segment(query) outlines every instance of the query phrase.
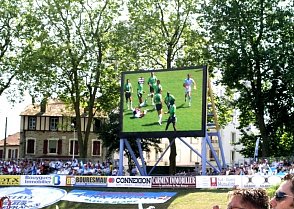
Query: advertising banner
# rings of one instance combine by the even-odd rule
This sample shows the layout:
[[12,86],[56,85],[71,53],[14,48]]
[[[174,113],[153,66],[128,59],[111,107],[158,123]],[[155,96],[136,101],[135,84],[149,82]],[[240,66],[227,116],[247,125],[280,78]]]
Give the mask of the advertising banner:
[[140,176],[110,176],[109,178],[108,176],[107,185],[109,187],[125,187],[142,188],[151,188],[151,177],[145,176],[144,177]]
[[73,190],[66,195],[62,200],[77,202],[93,203],[112,204],[142,204],[149,203],[147,204],[154,203],[163,203],[167,201],[177,193],[175,192],[115,192],[101,191],[79,190]]
[[77,186],[94,187],[107,187],[107,176],[66,176],[66,186]]
[[22,175],[21,178],[21,185],[42,186],[65,186],[66,176],[64,175]]
[[224,175],[222,176],[197,176],[196,178],[197,188],[231,188],[235,187],[244,188],[266,188],[270,187],[274,185],[278,185],[281,181],[281,177],[279,176],[271,175],[273,176],[250,175]]
[[16,185],[20,185],[20,176],[16,175],[0,175],[0,186],[7,186]]
[[271,175],[273,176],[266,176],[254,175],[250,176],[245,175],[247,176],[242,176],[241,187],[244,188],[266,188],[271,187],[271,186],[280,184],[282,180],[283,179],[279,176]]
[[152,179],[152,188],[196,188],[196,177],[194,176],[153,176]]
[[[6,196],[9,197],[10,203],[10,208],[17,209],[32,209],[43,208],[47,206],[51,205],[57,202],[63,198],[67,193],[66,191],[61,189],[49,187],[2,187],[4,188],[0,188],[0,196],[2,197]],[[3,209],[4,208],[8,208],[5,204],[9,204],[5,200]]]

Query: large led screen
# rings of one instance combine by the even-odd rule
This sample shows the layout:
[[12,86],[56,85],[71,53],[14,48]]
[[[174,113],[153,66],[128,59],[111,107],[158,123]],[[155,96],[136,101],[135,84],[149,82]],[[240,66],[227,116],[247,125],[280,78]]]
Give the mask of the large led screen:
[[207,77],[207,69],[205,65],[200,67],[196,67],[180,68],[168,70],[151,70],[139,71],[123,72],[121,76],[121,93],[120,116],[120,138],[154,138],[177,137],[200,137],[205,135],[206,107]]

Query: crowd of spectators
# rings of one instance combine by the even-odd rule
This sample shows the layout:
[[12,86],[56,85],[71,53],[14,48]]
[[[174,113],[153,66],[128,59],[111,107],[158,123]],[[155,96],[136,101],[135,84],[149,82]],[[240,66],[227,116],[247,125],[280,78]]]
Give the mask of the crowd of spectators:
[[258,161],[254,161],[250,163],[249,163],[245,161],[244,164],[242,162],[239,166],[229,167],[226,168],[221,171],[221,175],[253,175],[257,174],[262,175],[284,175],[288,173],[294,173],[294,161],[286,160],[287,159],[280,160],[276,160],[276,159],[271,162],[270,162],[266,159],[262,159]]
[[[98,161],[94,162],[90,160],[84,162],[81,160],[73,159],[75,160],[31,160],[23,159],[21,160],[12,160],[0,161],[0,174],[5,175],[46,175],[50,174],[81,175],[114,176],[118,175],[118,168],[108,159],[102,163]],[[270,162],[266,159],[261,159],[263,160],[249,162],[245,161],[239,165],[231,166],[227,166],[227,168],[223,168],[219,174],[214,169],[207,169],[207,175],[253,175],[257,174],[262,175],[284,175],[290,173],[294,174],[294,161],[286,160],[287,159],[279,160],[274,160]],[[201,175],[201,168],[198,167],[197,171],[188,172],[182,171],[175,175]],[[130,175],[138,175],[136,167],[133,167],[129,174]]]
[[117,167],[114,167],[112,162],[109,159],[104,162],[93,162],[90,160],[83,162],[81,159],[80,161],[76,159],[72,160],[30,160],[24,159],[26,160],[20,160],[0,161],[0,174],[5,175],[43,175],[54,174],[77,175],[90,175],[109,176],[113,175],[113,176],[117,175],[118,171]]
[[[254,174],[263,175],[279,175],[283,176],[289,173],[294,173],[294,160],[289,160],[285,159],[281,160],[275,159],[270,162],[266,159],[261,159],[256,161],[252,160],[244,161],[244,163],[239,163],[232,166],[228,166],[224,168],[219,172],[216,170],[212,168],[207,168],[206,171],[206,175],[256,175]],[[197,164],[194,169],[186,170],[182,170],[175,175],[181,176],[185,176],[202,175],[202,167]]]

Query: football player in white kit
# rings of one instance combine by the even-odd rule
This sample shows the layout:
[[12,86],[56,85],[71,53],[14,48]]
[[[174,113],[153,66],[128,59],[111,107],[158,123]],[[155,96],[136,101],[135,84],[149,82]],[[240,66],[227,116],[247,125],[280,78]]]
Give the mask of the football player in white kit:
[[187,74],[187,78],[184,81],[183,86],[185,89],[185,103],[187,100],[187,96],[188,98],[189,106],[191,106],[191,95],[192,87],[193,85],[193,89],[196,90],[196,83],[193,78],[192,79],[190,74]]

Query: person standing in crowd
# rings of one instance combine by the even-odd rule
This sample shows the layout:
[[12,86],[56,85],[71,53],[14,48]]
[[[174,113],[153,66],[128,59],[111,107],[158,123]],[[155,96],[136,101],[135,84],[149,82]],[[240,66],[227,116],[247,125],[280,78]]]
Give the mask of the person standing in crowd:
[[151,97],[152,105],[154,105],[153,99],[155,91],[155,87],[157,83],[157,78],[154,73],[155,72],[151,72],[151,75],[148,80],[148,84],[150,89],[150,93],[149,96]]
[[187,100],[187,96],[188,98],[189,106],[191,106],[191,98],[192,100],[191,95],[192,87],[193,85],[193,89],[196,90],[196,83],[193,78],[192,79],[190,74],[187,74],[187,78],[184,81],[183,86],[185,89],[185,103]]
[[283,181],[280,185],[276,192],[274,197],[270,199],[270,205],[272,209],[294,209],[294,174],[288,174],[284,176]]
[[171,102],[173,102],[174,104],[175,98],[172,94],[169,93],[171,92],[168,91],[166,96],[164,100],[165,104],[166,104],[167,108],[168,111],[164,113],[169,113],[170,105],[171,107]]
[[175,100],[171,100],[170,103],[169,112],[170,116],[169,116],[165,130],[167,130],[171,122],[173,124],[173,128],[175,132],[176,130],[176,120],[177,122],[176,113],[176,109]]
[[[266,190],[259,188],[254,188],[252,189],[236,189],[232,191],[228,192],[228,198],[229,200],[228,204],[227,209],[269,209],[269,197],[266,191]],[[211,208],[215,209],[219,209],[219,206],[216,205]],[[285,209],[289,209],[287,208],[282,208]]]
[[128,110],[133,109],[132,104],[132,95],[133,91],[132,84],[131,85],[129,78],[128,80],[127,78],[126,83],[124,87],[125,97]]
[[163,98],[162,100],[161,90],[159,90],[154,96],[154,101],[153,99],[155,106],[155,107],[157,111],[158,115],[158,122],[160,126],[162,123],[162,106]]

